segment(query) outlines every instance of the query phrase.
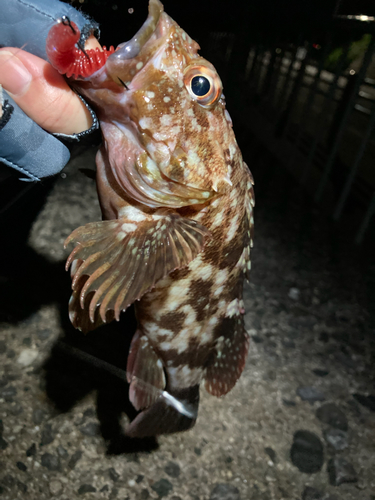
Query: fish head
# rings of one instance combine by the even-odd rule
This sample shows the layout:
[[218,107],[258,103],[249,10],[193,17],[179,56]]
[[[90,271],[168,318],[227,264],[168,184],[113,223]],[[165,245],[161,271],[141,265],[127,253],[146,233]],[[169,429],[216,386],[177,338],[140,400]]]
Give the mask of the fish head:
[[[109,124],[116,124],[117,129],[123,132],[123,143],[121,149],[127,151],[126,166],[118,160],[121,155],[118,145],[111,149],[116,152],[111,163],[117,181],[139,201],[151,205],[157,201],[146,203],[144,193],[151,199],[156,197],[151,192],[151,188],[179,197],[178,201],[166,199],[156,202],[169,206],[184,206],[206,202],[230,189],[231,162],[237,148],[230,117],[225,108],[222,83],[213,65],[198,54],[199,46],[175,21],[165,13],[159,0],[150,0],[148,18],[136,35],[129,41],[119,46],[113,55],[109,56],[101,73],[101,78],[107,78],[107,83],[100,93],[101,123],[104,136],[108,143],[118,138]],[[142,187],[143,194],[138,193],[143,180],[147,185]]]

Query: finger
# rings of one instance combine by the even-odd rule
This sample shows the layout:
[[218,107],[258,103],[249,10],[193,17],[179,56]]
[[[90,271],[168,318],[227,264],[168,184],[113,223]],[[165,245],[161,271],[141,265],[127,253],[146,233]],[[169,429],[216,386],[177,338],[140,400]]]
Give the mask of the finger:
[[70,135],[81,132],[90,128],[92,124],[92,119],[90,113],[76,94],[71,90],[62,76],[49,63],[38,57],[17,48],[2,48],[0,52],[0,83],[24,112],[40,126],[51,133],[62,133]]

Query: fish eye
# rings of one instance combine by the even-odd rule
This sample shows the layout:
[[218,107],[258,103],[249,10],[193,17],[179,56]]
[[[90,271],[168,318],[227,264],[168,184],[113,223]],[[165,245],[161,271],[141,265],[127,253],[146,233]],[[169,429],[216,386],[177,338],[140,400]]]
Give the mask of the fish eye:
[[194,94],[198,97],[202,97],[206,96],[209,92],[211,87],[210,81],[203,75],[200,75],[193,77],[191,81],[191,89]]
[[184,82],[187,89],[192,98],[204,107],[210,107],[220,98],[222,91],[222,84],[215,70],[205,65],[192,65],[187,68],[184,73]]

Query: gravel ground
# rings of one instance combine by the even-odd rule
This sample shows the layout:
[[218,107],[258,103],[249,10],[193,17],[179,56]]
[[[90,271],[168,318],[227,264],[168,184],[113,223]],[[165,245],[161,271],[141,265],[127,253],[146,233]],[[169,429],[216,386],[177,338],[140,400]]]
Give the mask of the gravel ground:
[[348,232],[340,233],[304,199],[294,183],[251,146],[245,157],[255,169],[257,204],[252,280],[245,290],[246,326],[252,338],[247,367],[233,392],[219,400],[202,391],[199,418],[193,431],[154,439],[130,441],[120,431],[133,414],[126,399],[127,387],[123,377],[130,334],[135,325],[131,309],[121,322],[85,336],[69,327],[66,304],[70,291],[70,281],[62,266],[68,252],[63,249],[64,240],[75,227],[100,218],[94,183],[79,171],[79,167],[92,168],[95,150],[91,148],[77,155],[50,191],[40,213],[35,217],[36,208],[26,204],[8,223],[8,237],[3,242],[0,279],[5,294],[0,307],[0,498],[5,499],[99,499],[140,500],[162,498],[169,500],[375,500],[375,481],[374,310],[374,264],[370,265],[364,250],[352,249]]

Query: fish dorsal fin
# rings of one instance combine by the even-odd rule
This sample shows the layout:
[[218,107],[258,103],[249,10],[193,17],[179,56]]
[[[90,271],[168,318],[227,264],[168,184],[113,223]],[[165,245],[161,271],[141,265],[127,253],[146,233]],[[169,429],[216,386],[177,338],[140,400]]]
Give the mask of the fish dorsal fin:
[[222,335],[217,339],[216,354],[211,365],[207,369],[205,379],[205,387],[208,392],[213,395],[219,397],[226,394],[233,388],[240,376],[245,366],[249,343],[249,337],[244,328],[243,322],[243,318],[238,316],[222,318],[216,328]]
[[[168,213],[164,215],[153,215],[140,222],[135,222],[124,218],[108,221],[90,223],[77,229],[66,239],[65,246],[73,242],[76,246],[68,258],[66,267],[77,260],[83,262],[72,271],[72,287],[74,292],[79,295],[79,302],[73,293],[73,303],[75,308],[88,309],[90,323],[100,322],[95,313],[98,307],[102,323],[107,321],[109,311],[113,311],[115,319],[119,320],[120,313],[136,300],[140,298],[160,280],[174,270],[187,266],[202,250],[210,234],[206,228],[193,220],[186,219],[175,213]],[[88,280],[82,281],[82,276],[88,276]],[[70,308],[70,316],[75,315],[74,311]],[[88,294],[92,294],[91,299],[87,300]]]
[[160,392],[165,388],[166,382],[163,368],[163,364],[153,349],[147,337],[137,330],[132,340],[131,346],[127,363],[127,377],[130,384],[129,393],[129,398],[136,410],[140,410],[151,406],[160,396]]

